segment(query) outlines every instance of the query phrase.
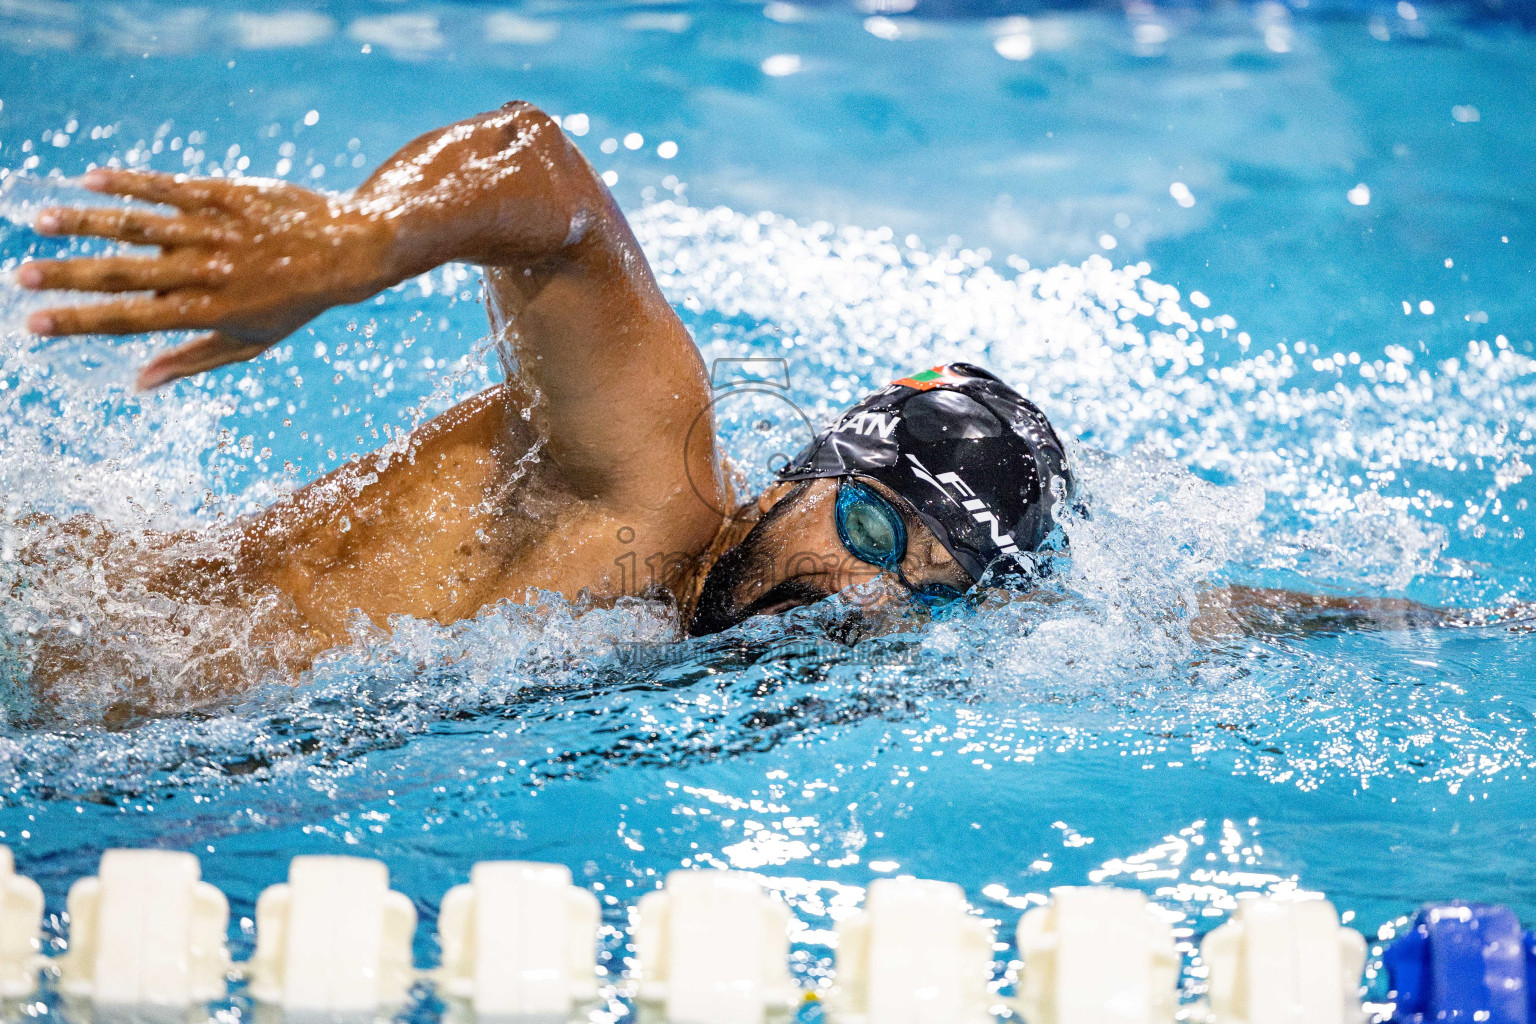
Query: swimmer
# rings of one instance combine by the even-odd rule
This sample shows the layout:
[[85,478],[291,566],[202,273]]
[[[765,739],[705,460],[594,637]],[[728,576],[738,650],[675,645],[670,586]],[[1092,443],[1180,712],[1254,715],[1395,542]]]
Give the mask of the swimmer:
[[[27,262],[15,274],[24,288],[109,293],[107,301],[34,312],[27,327],[45,336],[197,331],[199,335],[154,357],[137,372],[142,390],[257,356],[329,308],[358,302],[452,260],[482,267],[488,312],[508,379],[422,425],[385,455],[338,468],[262,512],[202,535],[199,550],[217,553],[157,568],[152,543],[133,566],[150,590],[251,602],[278,594],[304,653],[290,668],[350,639],[355,609],[383,629],[399,614],[446,624],[543,590],[611,603],[638,590],[627,566],[654,566],[650,593],[670,596],[682,631],[699,636],[817,601],[862,581],[930,609],[949,605],[980,583],[1004,582],[1015,557],[1062,543],[1057,520],[1072,501],[1073,479],[1063,444],[1039,408],[985,370],[958,362],[912,373],[865,398],[830,426],[756,499],[737,496],[716,443],[688,445],[689,430],[710,416],[711,386],[696,345],[662,293],[624,217],[593,169],[552,119],[528,103],[514,103],[413,140],[348,196],[323,195],[287,182],[244,178],[202,179],[117,169],[92,170],[81,179],[86,188],[167,208],[54,208],[35,222],[42,234],[89,236],[157,248],[159,253]],[[1410,602],[1278,597],[1275,592],[1226,590],[1209,595],[1207,627],[1286,628],[1292,621],[1409,622],[1434,616]]]

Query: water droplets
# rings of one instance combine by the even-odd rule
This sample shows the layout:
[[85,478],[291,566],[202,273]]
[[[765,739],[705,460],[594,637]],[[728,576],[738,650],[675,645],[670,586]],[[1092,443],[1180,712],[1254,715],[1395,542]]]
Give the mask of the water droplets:
[[803,62],[800,56],[795,54],[785,53],[773,55],[767,58],[762,62],[761,69],[763,73],[771,77],[784,77],[796,74],[803,69]]

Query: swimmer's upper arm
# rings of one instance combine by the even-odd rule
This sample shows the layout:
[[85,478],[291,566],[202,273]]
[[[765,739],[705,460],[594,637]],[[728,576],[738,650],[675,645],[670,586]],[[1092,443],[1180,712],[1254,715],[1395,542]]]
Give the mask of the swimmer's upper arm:
[[486,267],[487,303],[511,370],[540,394],[534,413],[548,436],[547,452],[578,494],[629,510],[637,506],[694,516],[720,506],[720,481],[709,414],[709,383],[696,346],[662,294],[632,231],[596,173],[553,120],[529,104],[509,104],[499,110],[424,137],[398,154],[358,191],[362,200],[378,195],[385,203],[406,184],[417,194],[401,228],[402,243],[424,267],[459,258]]

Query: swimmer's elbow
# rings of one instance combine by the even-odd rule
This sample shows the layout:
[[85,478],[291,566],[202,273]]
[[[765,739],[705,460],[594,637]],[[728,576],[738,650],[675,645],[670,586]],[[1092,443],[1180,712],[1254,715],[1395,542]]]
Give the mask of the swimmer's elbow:
[[546,167],[553,169],[573,163],[585,169],[589,166],[566,136],[559,121],[531,102],[522,100],[513,100],[504,104],[493,114],[487,115],[501,132],[500,149],[520,153],[531,151]]
[[507,144],[517,144],[531,132],[552,135],[560,133],[559,122],[530,101],[512,100],[505,103],[493,114],[487,116],[495,119],[505,132]]
[[553,198],[566,209],[569,224],[561,247],[568,247],[582,240],[594,224],[602,218],[609,206],[606,188],[595,170],[565,133],[560,122],[530,101],[512,99],[497,110],[503,137],[500,144],[505,152],[518,154],[523,171],[532,170],[525,158],[531,155],[549,183]]
[[523,119],[532,120],[540,119],[551,124],[557,123],[554,119],[531,101],[516,99],[505,102],[499,109],[499,113],[510,115]]

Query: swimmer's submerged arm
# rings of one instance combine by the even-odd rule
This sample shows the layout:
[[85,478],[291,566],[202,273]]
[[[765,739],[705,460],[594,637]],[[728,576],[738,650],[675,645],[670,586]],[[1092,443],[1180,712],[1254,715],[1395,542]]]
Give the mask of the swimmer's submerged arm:
[[661,505],[669,495],[718,480],[712,432],[684,466],[683,443],[693,422],[706,415],[710,391],[696,347],[664,299],[627,224],[591,167],[551,119],[527,103],[515,103],[424,135],[392,156],[351,196],[329,197],[286,182],[254,179],[201,179],[119,170],[94,170],[83,178],[87,188],[176,208],[169,216],[138,208],[45,210],[37,222],[41,233],[89,235],[160,248],[159,254],[29,262],[16,275],[24,287],[132,294],[98,304],[44,309],[28,321],[33,332],[50,335],[202,330],[210,332],[157,356],[140,371],[138,385],[145,388],[254,356],[330,307],[355,302],[448,261],[485,265],[493,315],[508,336],[520,377],[537,389],[549,453],[579,494],[619,505]]
[[1229,585],[1201,592],[1198,614],[1190,627],[1197,639],[1212,640],[1231,635],[1254,635],[1277,636],[1368,630],[1400,630],[1462,624],[1464,616],[1451,610],[1432,607],[1406,599],[1314,594],[1287,590],[1237,585]]

